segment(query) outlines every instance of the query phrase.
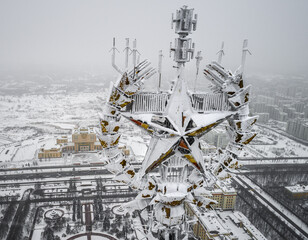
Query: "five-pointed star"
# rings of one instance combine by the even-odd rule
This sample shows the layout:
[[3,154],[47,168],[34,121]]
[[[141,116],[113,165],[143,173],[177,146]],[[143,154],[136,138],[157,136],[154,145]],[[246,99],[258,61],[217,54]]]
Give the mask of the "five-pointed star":
[[139,114],[133,114],[123,113],[123,116],[130,120],[138,126],[147,131],[152,137],[152,138],[140,171],[139,176],[142,177],[165,161],[174,154],[180,154],[190,163],[202,173],[204,173],[204,164],[199,142],[199,138],[230,116],[235,113],[229,111],[208,113],[195,113],[192,109],[190,97],[188,96],[186,84],[179,74],[175,87],[171,94],[166,110],[163,114],[155,114],[151,113]]

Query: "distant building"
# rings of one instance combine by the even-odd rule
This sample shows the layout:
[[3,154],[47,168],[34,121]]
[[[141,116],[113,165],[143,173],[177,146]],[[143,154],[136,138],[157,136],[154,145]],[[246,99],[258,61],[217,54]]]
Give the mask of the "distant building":
[[266,113],[268,111],[267,106],[267,104],[263,103],[255,102],[257,103],[253,103],[252,106],[252,110],[253,108],[254,112],[261,113]]
[[75,152],[84,151],[92,151],[102,149],[101,145],[98,140],[97,142],[96,139],[96,135],[93,130],[93,128],[80,127],[75,129],[72,136],[72,141],[74,144],[74,150]]
[[269,113],[257,113],[255,114],[259,116],[258,121],[260,123],[266,123],[264,124],[268,123],[269,119]]
[[274,105],[275,103],[275,98],[262,95],[259,95],[255,98],[257,98],[257,102],[264,103],[270,105]]
[[308,123],[306,120],[302,119],[297,119],[293,120],[289,120],[287,123],[286,132],[291,135],[304,140],[308,141]]
[[297,110],[295,111],[300,113],[303,112],[305,107],[305,103],[303,102],[297,102],[294,104],[294,108]]
[[297,199],[304,199],[308,198],[308,185],[296,184],[298,185],[293,186],[289,186],[285,187],[286,192],[290,198]]
[[62,136],[58,138],[57,138],[56,142],[58,143],[56,144],[68,143],[68,137],[66,136]]
[[54,147],[49,149],[41,148],[38,153],[38,157],[39,159],[48,158],[61,158],[62,156],[62,151],[60,147]]
[[298,118],[303,119],[308,117],[308,109],[306,105],[306,101],[300,101],[299,99],[295,99],[285,96],[286,92],[284,95],[277,95],[273,97],[261,95],[256,96],[256,101],[251,104],[252,108],[252,112],[261,116],[258,121],[262,123],[262,122],[266,124],[267,120],[265,116],[259,113],[269,113],[269,119],[278,120],[276,121],[286,122],[290,120]]
[[217,147],[218,148],[225,148],[229,142],[229,137],[227,133],[224,129],[218,128],[216,128],[207,133],[203,138],[206,142]]
[[308,118],[308,106],[306,106],[304,110],[304,118]]
[[41,148],[38,153],[38,157],[39,159],[48,158],[58,158],[62,157],[62,153],[65,152],[71,152],[94,151],[103,149],[99,141],[97,141],[93,128],[84,127],[78,128],[74,129],[74,131],[72,135],[72,139],[70,142],[70,139],[66,136],[57,137],[56,142],[57,143],[52,146]]

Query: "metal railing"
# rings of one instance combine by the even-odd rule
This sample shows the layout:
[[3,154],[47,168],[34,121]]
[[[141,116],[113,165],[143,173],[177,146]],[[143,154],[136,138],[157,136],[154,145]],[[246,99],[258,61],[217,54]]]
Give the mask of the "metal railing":
[[[168,92],[156,93],[146,92],[142,92],[137,94],[132,97],[133,101],[131,108],[130,107],[132,113],[161,113],[165,112],[166,108],[170,95]],[[225,111],[230,110],[230,105],[227,99],[224,94],[220,93],[205,93],[203,94],[192,94],[190,97],[193,110],[200,112]]]

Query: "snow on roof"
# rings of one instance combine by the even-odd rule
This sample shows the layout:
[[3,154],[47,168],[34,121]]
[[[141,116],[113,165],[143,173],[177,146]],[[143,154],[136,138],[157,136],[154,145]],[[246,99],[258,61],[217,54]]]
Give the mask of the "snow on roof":
[[66,136],[59,136],[58,139],[68,139],[68,137]]
[[[215,235],[220,239],[217,235],[232,236],[232,239],[249,240],[253,238],[257,240],[266,240],[266,239],[259,230],[254,227],[250,222],[241,212],[228,210],[226,211],[216,211],[212,210],[210,211],[206,210],[204,211],[198,208],[196,205],[190,204],[190,206],[198,217],[199,221],[210,234]],[[211,238],[216,239],[216,236]]]
[[210,234],[217,234],[224,235],[228,234],[228,232],[227,230],[221,223],[218,219],[218,217],[215,213],[214,211],[207,212],[201,213],[199,211],[195,205],[191,205],[191,207],[195,208],[195,212],[196,212],[201,223]]
[[77,128],[75,128],[73,133],[76,134],[83,134],[87,133],[85,134],[95,133],[93,128],[87,127],[82,127],[84,126]]
[[[248,240],[252,239],[251,235],[257,240],[266,240],[266,239],[259,230],[255,228],[255,226],[251,224],[249,220],[240,212],[236,211],[224,211],[220,212],[216,211],[209,211],[201,212],[196,206],[191,204],[191,206],[197,215],[200,222],[206,229],[210,234],[216,235],[226,235],[226,236],[231,235],[233,239]],[[212,239],[216,239],[215,237]]]
[[74,146],[75,145],[74,142],[70,142],[66,143],[61,143],[61,146]]
[[248,229],[246,231],[250,232],[257,240],[266,240],[266,239],[260,231],[252,224],[251,223],[248,219],[242,212],[236,211],[233,213],[235,217],[243,223],[244,227],[244,228]]
[[293,193],[308,193],[308,185],[296,184],[298,185],[290,186],[285,187],[287,190]]
[[231,182],[229,185],[226,179],[225,182],[222,182],[218,180],[217,182],[216,180],[216,184],[218,188],[217,190],[218,192],[221,191],[225,193],[236,193],[235,187],[234,189],[231,185]]

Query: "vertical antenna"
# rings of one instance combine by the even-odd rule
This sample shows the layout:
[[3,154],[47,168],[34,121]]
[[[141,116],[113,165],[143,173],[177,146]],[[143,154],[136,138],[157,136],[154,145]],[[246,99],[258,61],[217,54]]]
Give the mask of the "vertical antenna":
[[[138,50],[137,49],[137,43],[136,39],[134,39],[133,44],[133,48],[131,52],[132,55],[133,53],[133,66],[135,67],[139,62],[139,58],[140,54]],[[138,54],[138,60],[137,57],[137,52]]]
[[195,56],[196,60],[196,68],[197,68],[195,81],[194,86],[194,92],[196,92],[196,85],[199,72],[199,69],[200,63],[203,58],[201,55],[201,51],[198,51],[197,54],[196,58]]
[[162,72],[161,74],[162,66],[162,56],[163,58],[162,50],[159,51],[159,55],[158,70],[159,77],[158,81],[159,79],[158,84],[158,92],[160,92],[161,86],[161,78]]
[[245,39],[243,42],[242,57],[241,66],[241,70],[242,74],[244,72],[244,68],[246,60],[246,56],[247,52],[251,55],[251,53],[248,48],[248,39]]
[[113,46],[110,50],[109,52],[112,51],[112,65],[115,70],[121,74],[123,74],[123,71],[116,65],[115,61],[115,57],[116,51],[119,52],[115,45],[115,38],[113,38]]
[[222,42],[221,49],[217,52],[218,56],[218,61],[217,61],[220,65],[222,61],[222,56],[225,55],[224,48],[224,42]]
[[133,65],[135,68],[136,64],[136,55],[137,49],[136,48],[137,42],[136,44],[136,39],[134,39],[133,44],[133,48],[132,52],[133,56]]
[[128,61],[129,51],[131,51],[130,47],[129,46],[129,38],[126,38],[126,46],[124,50],[122,51],[125,51],[125,67],[127,70],[128,66]]

